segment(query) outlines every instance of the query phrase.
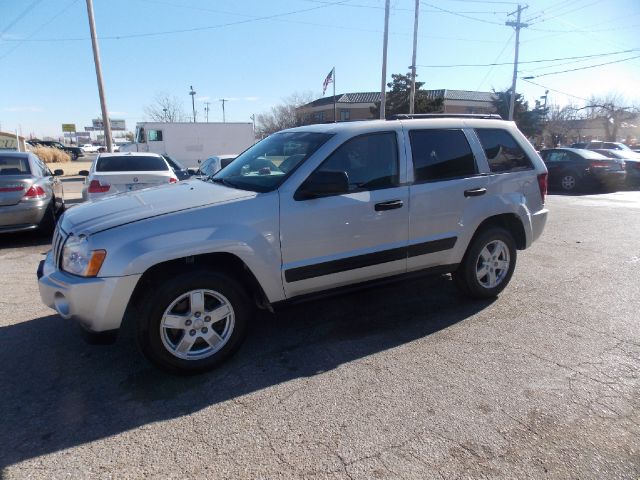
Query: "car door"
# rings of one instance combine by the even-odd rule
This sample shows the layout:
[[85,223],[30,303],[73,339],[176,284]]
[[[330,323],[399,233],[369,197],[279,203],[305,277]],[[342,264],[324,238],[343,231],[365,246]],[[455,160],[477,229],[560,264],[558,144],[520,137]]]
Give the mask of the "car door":
[[318,291],[406,272],[406,249],[408,238],[408,187],[403,180],[406,173],[405,159],[399,148],[401,139],[396,131],[361,134],[347,140],[335,149],[305,180],[317,175],[345,172],[346,178],[343,192],[306,199],[296,199],[296,194],[304,185],[304,181],[290,187],[287,183],[280,189],[282,272],[285,293],[287,297]]
[[453,249],[460,244],[459,240],[469,228],[467,215],[471,210],[480,208],[487,190],[488,182],[486,167],[482,171],[477,164],[472,145],[479,151],[475,136],[461,128],[412,128],[408,127],[405,132],[405,144],[408,148],[408,155],[411,160],[408,170],[413,179],[409,192],[411,203],[409,223],[409,238],[407,271],[411,271],[450,265],[460,261],[460,249]]
[[563,170],[566,166],[568,159],[566,152],[559,150],[549,150],[544,152],[543,159],[548,170],[549,185],[558,185],[562,177]]
[[42,177],[41,181],[52,191],[55,198],[55,211],[58,211],[62,205],[63,201],[63,190],[62,183],[58,177],[53,175],[53,174],[46,164],[44,164],[37,156],[35,160]]

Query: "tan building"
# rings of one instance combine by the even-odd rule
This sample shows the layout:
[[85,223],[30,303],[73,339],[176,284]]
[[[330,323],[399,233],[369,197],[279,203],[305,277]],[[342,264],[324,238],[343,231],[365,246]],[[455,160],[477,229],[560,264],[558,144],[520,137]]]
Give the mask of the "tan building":
[[[426,90],[429,99],[443,98],[443,113],[473,113],[482,114],[495,112],[492,102],[493,92],[478,92],[472,91],[439,89],[441,90]],[[336,111],[337,121],[369,120],[374,118],[370,109],[380,102],[381,96],[380,92],[355,92],[336,95]],[[297,116],[303,124],[334,122],[334,96],[320,98],[297,108]]]

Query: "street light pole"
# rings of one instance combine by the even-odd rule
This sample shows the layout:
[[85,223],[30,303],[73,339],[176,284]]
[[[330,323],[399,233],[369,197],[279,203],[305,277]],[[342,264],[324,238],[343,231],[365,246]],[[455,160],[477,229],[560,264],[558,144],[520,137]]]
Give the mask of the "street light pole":
[[88,15],[93,52],[96,73],[103,120],[103,127],[106,143],[107,152],[112,152],[112,144],[111,129],[106,102],[105,98],[100,59],[98,42],[96,32],[93,7],[92,0],[86,0]]
[[229,99],[219,99],[219,100],[222,104],[223,122],[224,123],[226,122],[225,115],[225,102],[229,101],[228,100]]
[[414,115],[415,103],[416,74],[416,65],[417,43],[418,22],[419,16],[419,0],[415,0],[415,5],[414,31],[413,42],[413,49],[411,69],[412,73],[412,78],[410,94],[410,107],[409,113]]
[[522,7],[519,3],[517,11],[509,14],[510,15],[517,12],[517,22],[506,22],[505,25],[515,27],[516,32],[514,65],[511,90],[509,109],[509,115],[508,120],[512,122],[514,114],[516,90],[517,75],[519,48],[519,39],[520,29],[528,27],[528,24],[522,23],[520,22],[521,18],[521,12],[529,6]]
[[390,0],[385,0],[385,21],[383,43],[382,75],[381,76],[381,94],[380,115],[379,119],[385,119],[386,97],[386,78],[387,56],[388,36],[389,16],[390,4]]
[[194,124],[196,122],[196,118],[195,103],[194,98],[196,93],[193,88],[193,86],[190,86],[190,90],[189,95],[191,95],[192,99],[192,104],[193,120]]

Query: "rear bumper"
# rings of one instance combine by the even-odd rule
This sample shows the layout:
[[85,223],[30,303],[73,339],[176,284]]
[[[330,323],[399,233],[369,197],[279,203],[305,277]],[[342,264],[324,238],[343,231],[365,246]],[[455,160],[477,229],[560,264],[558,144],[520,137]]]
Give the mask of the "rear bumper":
[[36,228],[42,219],[47,208],[49,200],[44,200],[36,202],[30,203],[21,202],[15,205],[5,206],[0,206],[0,232],[9,232],[26,230],[30,230]]
[[56,310],[63,318],[73,320],[89,332],[104,332],[114,330],[119,328],[133,291],[141,275],[135,275],[119,277],[95,278],[77,277],[56,269],[53,263],[51,252],[49,252],[45,260],[41,262],[38,268],[38,280],[40,295],[44,304]]
[[624,185],[627,175],[626,171],[622,170],[623,171],[606,171],[602,172],[592,171],[591,173],[591,177],[598,182],[604,185],[612,187],[618,187]]
[[525,228],[526,242],[526,248],[529,248],[533,242],[539,238],[544,230],[547,220],[549,209],[543,208],[537,212],[521,217],[522,224],[530,228]]

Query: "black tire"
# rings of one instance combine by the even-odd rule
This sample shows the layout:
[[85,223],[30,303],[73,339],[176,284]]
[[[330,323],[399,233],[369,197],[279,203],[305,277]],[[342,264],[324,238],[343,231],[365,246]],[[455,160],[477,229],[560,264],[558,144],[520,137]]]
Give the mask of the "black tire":
[[[235,279],[223,273],[202,271],[195,271],[176,275],[148,289],[141,302],[136,337],[143,354],[154,364],[164,370],[174,374],[185,375],[195,374],[210,370],[232,355],[241,345],[246,335],[247,325],[252,312],[251,303],[244,289]],[[228,301],[231,308],[231,314],[215,324],[231,325],[222,347],[204,358],[178,358],[177,347],[183,339],[189,340],[188,334],[194,335],[195,342],[191,348],[199,346],[194,352],[213,347],[207,343],[201,333],[209,327],[214,331],[214,322],[204,324],[206,312],[206,300],[203,295],[204,312],[198,318],[203,325],[190,324],[192,329],[172,329],[166,331],[160,327],[163,317],[168,308],[183,296],[194,290],[205,290],[215,292]],[[171,335],[175,335],[176,348],[173,354],[170,349]],[[183,318],[193,318],[191,300],[189,300],[189,313]]]
[[55,203],[55,199],[53,197],[46,209],[44,214],[38,225],[38,230],[41,234],[45,235],[49,235],[53,234],[57,221],[54,207]]
[[561,174],[559,181],[559,185],[562,190],[567,193],[571,193],[579,191],[582,187],[580,179],[576,173],[571,171],[569,171]]
[[[495,297],[508,285],[516,265],[517,251],[514,239],[508,231],[499,227],[491,227],[477,234],[469,246],[461,263],[458,268],[452,275],[455,284],[464,295],[473,298],[482,299]],[[482,262],[481,253],[485,247],[492,244],[499,245],[493,242],[502,242],[509,255],[507,268],[502,270],[493,267],[496,274],[500,276],[499,282],[493,287],[486,286],[490,283],[488,277],[486,282],[482,282],[478,278],[480,262]]]

